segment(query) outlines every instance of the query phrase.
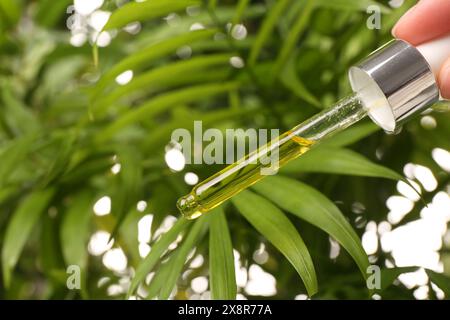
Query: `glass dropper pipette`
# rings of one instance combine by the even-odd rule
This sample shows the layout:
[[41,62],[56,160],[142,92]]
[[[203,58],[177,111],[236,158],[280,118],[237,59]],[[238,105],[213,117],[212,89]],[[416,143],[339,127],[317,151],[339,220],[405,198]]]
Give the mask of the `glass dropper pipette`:
[[365,117],[367,113],[358,94],[354,93],[343,99],[334,106],[323,111],[283,134],[234,163],[195,186],[191,192],[178,200],[177,206],[186,218],[193,219],[214,208],[242,190],[252,185],[267,175],[274,174],[277,170],[288,162],[298,157],[309,150],[317,143],[327,137],[344,129]]
[[[317,114],[231,165],[195,186],[190,193],[178,200],[177,206],[182,214],[189,219],[194,219],[213,209],[241,191],[262,179],[266,175],[273,174],[282,166],[305,153],[322,140],[345,129],[368,115],[376,123],[387,132],[394,132],[405,122],[439,100],[439,91],[435,75],[450,52],[450,36],[416,48],[401,40],[395,40],[375,52],[358,65],[351,68],[349,74],[354,93],[344,98],[333,106]],[[276,159],[275,164],[267,159]]]

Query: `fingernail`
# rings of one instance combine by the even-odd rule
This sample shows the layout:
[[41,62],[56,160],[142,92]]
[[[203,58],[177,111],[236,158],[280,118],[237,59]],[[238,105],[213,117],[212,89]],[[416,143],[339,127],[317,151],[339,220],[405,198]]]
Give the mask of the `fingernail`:
[[398,28],[398,26],[410,16],[413,11],[417,8],[418,4],[417,4],[412,7],[399,19],[395,25],[392,30],[392,34],[395,38],[396,36],[396,32]]

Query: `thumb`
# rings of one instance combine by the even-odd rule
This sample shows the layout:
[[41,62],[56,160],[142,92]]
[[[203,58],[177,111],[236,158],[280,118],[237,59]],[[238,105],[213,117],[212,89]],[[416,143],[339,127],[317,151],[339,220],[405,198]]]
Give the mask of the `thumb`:
[[438,82],[439,80],[440,89],[442,97],[446,99],[450,99],[450,56],[446,61],[442,67],[440,72]]

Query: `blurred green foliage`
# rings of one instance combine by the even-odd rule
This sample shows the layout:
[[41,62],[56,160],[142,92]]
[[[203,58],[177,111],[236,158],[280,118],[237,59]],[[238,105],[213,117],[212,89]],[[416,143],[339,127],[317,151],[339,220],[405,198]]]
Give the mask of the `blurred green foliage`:
[[[359,241],[367,221],[386,221],[385,199],[396,192],[394,183],[406,162],[420,163],[432,169],[439,181],[437,190],[423,195],[427,201],[448,185],[449,178],[430,157],[434,147],[450,150],[450,118],[447,105],[441,105],[435,130],[425,129],[416,119],[395,136],[387,136],[367,121],[333,138],[282,172],[283,177],[272,177],[193,223],[180,218],[172,228],[161,236],[161,228],[169,216],[180,217],[174,205],[177,198],[190,190],[184,179],[185,172],[195,172],[202,180],[220,168],[216,165],[189,165],[181,172],[173,172],[165,164],[164,155],[172,130],[179,128],[193,129],[193,120],[202,120],[204,127],[227,128],[271,128],[288,129],[349,93],[347,71],[350,66],[390,39],[390,30],[396,21],[414,2],[409,0],[399,8],[391,9],[387,1],[357,0],[175,1],[154,0],[145,2],[106,1],[101,8],[113,14],[104,28],[113,39],[107,47],[93,45],[97,33],[84,19],[83,31],[91,40],[80,46],[70,44],[71,34],[66,25],[75,18],[70,0],[0,0],[0,234],[2,275],[0,297],[33,299],[124,298],[128,295],[150,298],[189,297],[191,279],[200,276],[209,276],[212,298],[233,298],[237,292],[256,299],[235,284],[233,248],[238,252],[244,269],[254,264],[253,255],[263,242],[269,254],[268,260],[259,266],[277,278],[277,299],[289,299],[308,292],[318,298],[366,299],[370,297],[365,282],[368,259]],[[114,247],[121,248],[127,257],[128,268],[121,272],[109,270],[102,263],[101,256],[90,255],[87,249],[89,238],[100,229],[112,234]],[[405,269],[393,269],[384,274],[382,298],[413,298],[412,291],[400,284],[388,286]],[[149,255],[143,261],[138,250],[137,225],[142,216],[153,214]],[[68,290],[66,268],[74,264],[81,267],[81,290]],[[369,5],[378,5],[382,13],[381,30],[370,30],[366,25]],[[111,198],[111,215],[95,216],[92,207],[103,195]],[[331,234],[344,248],[337,257],[329,258]],[[383,267],[391,257],[380,249],[370,260]],[[133,79],[125,85],[116,84],[115,78],[127,70],[133,70]],[[418,218],[422,204],[418,203],[399,225]],[[229,62],[234,55],[243,58],[244,68],[234,68]],[[450,272],[448,247],[441,254],[446,273]],[[203,264],[194,268],[188,266],[197,254],[205,257]],[[429,272],[435,284],[447,282],[445,276]],[[143,212],[135,207],[141,199],[149,203]],[[356,202],[364,205],[363,213],[351,209]],[[118,163],[122,167],[116,175],[110,169]],[[121,288],[113,295],[109,289],[113,284]],[[182,240],[175,249],[172,244],[180,235]],[[203,30],[189,31],[193,24]]]

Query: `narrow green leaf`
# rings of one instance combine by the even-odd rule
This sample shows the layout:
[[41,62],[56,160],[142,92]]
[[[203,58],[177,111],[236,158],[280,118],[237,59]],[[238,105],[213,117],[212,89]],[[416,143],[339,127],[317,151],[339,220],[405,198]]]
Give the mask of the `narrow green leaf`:
[[173,264],[175,260],[170,257],[169,260],[164,263],[161,264],[157,270],[152,278],[150,283],[147,289],[147,295],[146,299],[152,299],[158,296],[159,295],[161,290],[164,285],[169,274]]
[[60,0],[56,1],[52,0],[39,0],[38,6],[35,17],[38,22],[42,25],[46,27],[54,27],[60,20],[63,17],[68,13],[71,14],[75,12],[68,12],[68,7],[73,4],[73,0]]
[[280,79],[282,83],[285,87],[289,89],[298,97],[313,105],[313,106],[320,107],[321,105],[320,101],[311,93],[308,90],[299,78],[296,71],[295,60],[295,54],[293,54],[288,61],[283,69],[281,76],[280,74]]
[[31,146],[35,139],[35,135],[26,135],[10,142],[4,150],[0,154],[0,186],[4,186],[8,183],[8,179],[17,167],[26,157],[28,153]]
[[429,277],[431,282],[432,282],[440,288],[444,293],[446,298],[450,300],[450,279],[449,277],[439,273],[427,269],[426,272],[427,273]]
[[10,27],[14,26],[19,20],[20,19],[22,6],[20,1],[14,0],[0,0],[0,17],[3,21],[1,23]]
[[17,135],[26,134],[31,134],[38,131],[40,128],[40,124],[36,116],[29,107],[25,105],[21,99],[16,96],[12,89],[11,84],[4,82],[1,85],[1,97],[4,104],[4,110],[1,110],[4,114],[5,119],[11,131]]
[[70,55],[70,56],[58,59],[50,64],[45,70],[40,81],[37,95],[47,97],[51,99],[55,97],[59,97],[60,93],[65,91],[72,82],[74,78],[75,80],[87,65],[86,58],[81,55]]
[[338,208],[326,197],[315,189],[298,181],[284,177],[276,176],[269,176],[252,187],[259,193],[271,200],[281,208],[294,214],[304,220],[312,224],[325,231],[342,245],[354,259],[364,277],[367,276],[366,272],[369,264],[367,256],[356,233]]
[[170,137],[173,130],[179,128],[187,128],[193,125],[194,120],[198,120],[202,121],[204,127],[209,127],[227,120],[239,119],[242,117],[251,117],[255,111],[254,109],[244,109],[234,110],[230,108],[222,110],[214,111],[201,114],[193,114],[189,117],[185,117],[184,119],[177,119],[161,126],[153,132],[152,136],[147,139],[144,144],[144,150],[153,150],[157,144],[165,144]]
[[209,10],[213,10],[213,12],[216,8],[217,4],[217,0],[208,0],[208,8]]
[[198,30],[172,37],[166,40],[160,41],[150,45],[126,57],[112,67],[100,78],[95,87],[93,93],[94,96],[98,95],[105,87],[119,75],[127,70],[131,70],[135,71],[143,68],[149,65],[156,59],[163,57],[172,53],[180,47],[184,45],[191,44],[197,41],[209,38],[217,32],[217,30],[208,30]]
[[148,202],[147,210],[149,210],[149,212],[153,212],[153,217],[151,225],[151,235],[155,234],[156,230],[160,227],[165,218],[176,210],[176,194],[172,186],[165,179],[152,184],[152,194],[150,199]]
[[264,20],[255,40],[249,55],[248,64],[253,66],[260,54],[260,52],[271,35],[271,33],[280,17],[291,1],[289,0],[278,0],[268,12],[269,12]]
[[372,6],[376,6],[380,9],[382,13],[390,13],[391,9],[377,1],[373,0],[360,0],[356,1],[352,0],[335,0],[331,1],[327,0],[315,0],[317,6],[319,7],[335,9],[339,10],[358,11],[366,11],[368,7]]
[[250,2],[250,0],[239,0],[238,4],[237,5],[235,14],[232,20],[233,25],[240,23],[243,15]]
[[229,60],[233,54],[218,54],[216,55],[210,55],[200,56],[183,61],[179,61],[159,67],[132,79],[128,84],[119,87],[98,101],[94,106],[93,111],[95,115],[102,112],[121,98],[132,94],[133,92],[147,88],[154,87],[164,87],[169,85],[172,83],[179,83],[179,80],[192,74],[205,72],[204,68],[209,68],[222,65],[229,65]]
[[5,188],[0,188],[0,206],[4,204],[5,200],[6,201],[18,192],[18,189],[15,187],[3,187]]
[[101,143],[113,136],[117,131],[131,124],[150,117],[178,103],[188,103],[214,95],[226,92],[236,88],[237,83],[233,82],[231,83],[210,84],[204,85],[196,86],[160,95],[134,110],[128,112],[107,127],[97,135],[96,140]]
[[235,299],[237,290],[234,263],[233,249],[226,219],[222,208],[221,207],[211,211],[210,222],[210,238],[209,242],[210,270],[210,281],[211,291],[213,299],[227,300],[231,300]]
[[344,147],[352,144],[359,141],[376,132],[381,129],[377,125],[370,121],[365,123],[357,124],[352,126],[330,138],[325,140],[320,144],[320,148],[327,146],[338,147]]
[[45,187],[60,176],[63,175],[69,164],[73,149],[76,138],[76,135],[72,133],[68,133],[59,138],[57,142],[59,146],[57,153],[52,161],[46,174],[41,183],[41,188]]
[[169,297],[182,271],[189,253],[195,246],[205,233],[207,229],[208,223],[209,218],[203,217],[196,221],[192,227],[189,231],[185,239],[177,250],[174,254],[170,259],[174,261],[170,261],[171,265],[170,271],[167,273],[166,281],[163,285],[160,293],[159,298],[166,301]]
[[231,199],[232,201],[244,217],[282,253],[294,267],[304,282],[307,291],[310,296],[314,295],[317,291],[317,280],[314,266],[307,248],[299,234],[294,226],[281,210],[280,210],[270,202],[264,198],[247,190],[246,189]]
[[85,159],[79,163],[74,163],[71,168],[61,180],[62,184],[71,185],[85,181],[86,177],[90,177],[97,174],[106,172],[111,169],[114,164],[112,157],[113,155],[105,154],[107,155],[97,155],[91,156]]
[[232,90],[234,91],[230,91],[228,97],[230,108],[231,109],[235,110],[239,110],[241,107],[241,103],[239,94],[237,90]]
[[274,75],[278,75],[284,68],[284,66],[292,53],[297,42],[301,35],[304,31],[308,25],[309,20],[312,13],[315,7],[315,0],[307,0],[304,6],[301,8],[299,16],[289,32],[277,57],[275,63],[273,73]]
[[137,268],[136,273],[131,282],[130,287],[128,292],[128,296],[132,295],[136,290],[138,286],[152,270],[161,257],[168,247],[187,226],[190,225],[190,221],[183,218],[180,218],[172,227],[171,229],[164,234],[153,244],[150,252],[140,264]]
[[[211,14],[208,10],[200,9],[194,16],[184,15],[177,20],[176,26],[161,23],[152,27],[151,31],[136,38],[134,42],[138,48],[142,48],[153,42],[171,38],[180,34],[187,32],[194,23],[200,23],[209,27],[212,23]],[[231,5],[221,5],[219,9],[214,12],[215,17],[219,26],[224,26],[232,20],[236,12],[235,6]],[[249,5],[242,14],[242,19],[248,21],[257,19],[266,14],[267,10],[265,5],[261,3],[256,3],[253,5]],[[235,43],[238,47],[240,40]],[[224,30],[215,30],[221,32]]]
[[316,148],[303,155],[289,164],[281,171],[287,174],[292,174],[308,172],[314,172],[360,176],[385,178],[395,180],[400,180],[404,179],[401,175],[390,169],[372,162],[363,156],[351,150],[340,148]]
[[61,246],[64,259],[67,265],[78,265],[84,273],[87,260],[87,254],[86,247],[89,235],[89,224],[90,220],[93,215],[92,211],[93,199],[90,191],[86,191],[74,196],[69,205],[61,223],[60,232]]
[[127,212],[134,206],[140,198],[142,179],[142,169],[140,153],[134,147],[128,146],[121,146],[117,152],[118,163],[120,163],[121,167],[120,173],[118,174],[119,184],[112,202],[112,210],[116,217],[116,223],[110,237],[114,238],[122,223],[123,222]]
[[93,64],[96,69],[98,69],[99,65],[99,51],[98,46],[96,40],[95,41],[92,47],[92,54]]
[[46,208],[54,193],[54,190],[48,189],[49,190],[36,191],[27,196],[12,215],[6,230],[2,250],[3,278],[6,287],[9,287],[11,280],[11,274],[19,258],[23,248],[34,226],[38,221],[40,216]]
[[[141,261],[141,256],[139,250],[139,246],[140,242],[136,234],[136,227],[139,223],[139,222],[148,211],[142,212],[138,210],[136,204],[137,200],[133,205],[133,207],[129,208],[120,223],[116,221],[114,227],[118,225],[115,239],[120,242],[120,244],[127,253],[128,260],[130,265],[137,266]],[[114,199],[112,199],[113,205],[114,203]],[[153,224],[153,220],[151,224]]]
[[[53,277],[53,276],[57,270],[64,270],[65,268],[64,260],[62,256],[58,232],[59,225],[59,221],[56,219],[54,219],[48,215],[42,215],[41,220],[40,218],[41,227],[39,247],[39,258],[40,264],[44,273],[47,277],[52,279],[52,281],[58,283],[62,283]],[[64,283],[65,281],[61,282]]]
[[171,13],[183,10],[188,6],[199,5],[200,1],[190,0],[172,0],[170,1],[154,0],[153,1],[135,2],[129,2],[113,12],[103,29],[106,30],[123,27],[130,23],[138,21],[142,21],[165,16]]

